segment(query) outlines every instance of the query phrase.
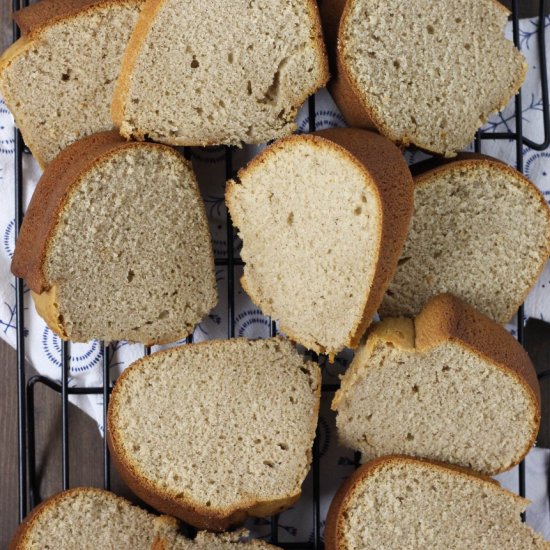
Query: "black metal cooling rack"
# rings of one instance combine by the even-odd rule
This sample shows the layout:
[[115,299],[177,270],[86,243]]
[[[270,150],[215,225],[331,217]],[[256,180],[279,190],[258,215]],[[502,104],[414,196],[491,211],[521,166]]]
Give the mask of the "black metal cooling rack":
[[[53,381],[43,376],[34,376],[28,379],[25,366],[25,355],[23,281],[16,278],[17,342],[18,454],[19,521],[40,502],[38,473],[36,466],[35,419],[34,397],[36,385],[43,385],[58,394],[61,403],[62,485],[59,489],[67,489],[70,485],[69,458],[69,395],[103,395],[103,420],[106,425],[107,408],[112,387],[109,375],[109,347],[101,344],[103,355],[103,383],[101,387],[81,388],[69,387],[70,359],[67,341],[61,344],[61,383]],[[515,142],[517,169],[523,173],[524,148],[540,151],[546,150],[550,145],[550,115],[545,44],[545,24],[546,0],[539,0],[539,22],[537,31],[542,99],[541,116],[543,120],[544,136],[542,142],[536,142],[523,135],[521,90],[515,99],[515,131],[496,133],[478,131],[475,142],[475,151],[480,153],[483,140],[506,140]],[[311,509],[314,529],[312,539],[303,542],[279,543],[278,515],[271,518],[271,542],[287,549],[324,549],[321,534],[322,520],[320,510],[320,458],[318,437],[313,446],[312,474],[313,486]],[[227,338],[235,336],[235,269],[243,265],[242,260],[236,255],[232,246],[234,234],[234,228],[227,214],[227,257],[215,259],[216,266],[227,268],[228,325]],[[15,129],[15,231],[17,237],[23,218],[23,171],[22,158],[25,148],[20,132]],[[512,0],[513,39],[516,46],[520,48],[519,9],[519,0]],[[105,489],[110,489],[110,461],[108,448],[104,437],[103,442],[103,485]],[[234,176],[232,148],[225,147],[225,174],[227,179]],[[308,99],[309,132],[316,130],[315,96]],[[517,317],[517,338],[523,345],[524,337],[524,313],[521,305]],[[522,462],[518,469],[520,495],[525,496],[525,468]],[[20,9],[29,5],[29,0],[13,0],[13,11]],[[334,392],[338,385],[323,385],[323,392]],[[19,37],[19,30],[14,23],[13,30],[14,41]],[[276,332],[275,322],[270,322],[270,333],[272,337]],[[356,452],[355,463],[359,465],[360,455]],[[144,355],[150,354],[150,348],[144,347]],[[538,378],[546,377],[549,373],[545,371]]]

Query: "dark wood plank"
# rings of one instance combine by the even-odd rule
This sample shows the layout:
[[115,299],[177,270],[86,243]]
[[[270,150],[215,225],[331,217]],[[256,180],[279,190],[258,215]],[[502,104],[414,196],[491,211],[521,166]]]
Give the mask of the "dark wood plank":
[[2,470],[0,480],[0,548],[6,548],[10,537],[17,525],[17,503],[18,499],[17,476],[17,422],[16,399],[16,369],[15,365],[16,359],[15,352],[3,342],[0,342],[0,462]]
[[[525,347],[528,352],[538,374],[550,371],[550,324],[537,319],[529,319],[525,331]],[[550,448],[550,377],[547,376],[540,381],[541,393],[541,424],[537,441],[537,446],[546,448]]]

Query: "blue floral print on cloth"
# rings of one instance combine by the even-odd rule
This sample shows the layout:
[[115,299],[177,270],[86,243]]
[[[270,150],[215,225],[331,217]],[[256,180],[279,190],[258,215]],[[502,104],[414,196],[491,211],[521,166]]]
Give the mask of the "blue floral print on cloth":
[[[0,99],[0,239],[0,337],[15,348],[16,336],[16,319],[14,281],[9,269],[14,246],[14,143],[13,118]],[[190,156],[198,176],[209,219],[214,252],[217,257],[225,257],[228,243],[225,224],[224,187],[226,173],[224,147],[191,148]],[[322,401],[319,424],[321,465],[321,517],[324,518],[334,492],[354,468],[354,452],[338,446],[333,412],[329,409],[333,394],[324,393]],[[524,135],[537,142],[543,140],[542,99],[538,66],[537,19],[526,19],[520,23],[522,50],[528,61],[529,69],[522,96],[523,127]],[[27,359],[39,373],[59,381],[61,343],[36,313],[27,289],[25,289],[25,334]],[[546,472],[550,457],[550,451],[533,449],[526,460],[527,497],[534,502],[528,512],[528,522],[550,540],[550,515],[548,504]],[[310,475],[304,485],[303,498],[290,510],[280,516],[279,538],[281,542],[307,541],[313,539],[312,504],[313,489]],[[101,348],[97,342],[68,345],[71,358],[70,386],[97,386],[102,384],[102,361]],[[239,285],[241,269],[235,270],[235,335],[252,338],[269,336],[270,322],[250,300]],[[218,306],[196,327],[194,341],[227,337],[227,267],[218,267],[216,273],[220,300]],[[540,152],[524,149],[524,171],[550,201],[550,151]],[[526,303],[526,315],[550,321],[550,269],[548,265]],[[343,118],[325,89],[316,94],[316,129],[346,126]],[[129,363],[142,356],[143,346],[116,341],[110,345],[110,373],[113,380]],[[513,100],[500,114],[493,116],[483,129],[488,132],[514,131],[515,127]],[[484,141],[482,152],[502,159],[514,166],[516,162],[514,142]],[[102,433],[102,395],[71,397],[71,401],[95,419]],[[353,354],[344,351],[333,365],[321,360],[325,383],[335,384],[351,360]],[[25,200],[27,205],[41,172],[30,155],[24,154]],[[237,169],[258,153],[263,146],[249,146],[233,150],[233,167]],[[265,519],[252,519],[247,523],[256,536],[267,537],[270,531],[270,521]],[[517,491],[517,473],[515,469],[497,477],[505,487]],[[299,133],[309,129],[308,108],[306,104],[300,112],[297,121]],[[426,158],[422,152],[405,152],[409,164]],[[231,245],[239,253],[240,243],[236,235]],[[510,25],[506,35],[511,38]],[[550,17],[544,23],[550,26]],[[186,343],[181,341],[171,345]]]

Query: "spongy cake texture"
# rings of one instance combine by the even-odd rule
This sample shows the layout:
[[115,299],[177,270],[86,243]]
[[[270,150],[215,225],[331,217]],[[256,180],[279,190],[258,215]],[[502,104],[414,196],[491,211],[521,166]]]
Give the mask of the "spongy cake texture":
[[[338,412],[337,423],[339,438],[344,445],[360,451],[364,460],[391,454],[404,454],[434,459],[467,467],[491,476],[510,468],[521,460],[531,447],[538,432],[540,417],[538,384],[535,371],[525,351],[506,330],[454,297],[447,295],[433,298],[416,320],[389,318],[374,326],[365,345],[358,350],[350,367],[346,372],[332,405]],[[464,338],[460,330],[466,330],[472,338]]]
[[548,550],[550,543],[546,542],[526,524],[521,522],[520,514],[527,507],[528,501],[499,487],[492,479],[476,476],[466,470],[454,470],[446,465],[393,456],[379,459],[364,465],[351,476],[338,492],[330,507],[325,530],[325,547],[329,550],[377,550],[385,548],[432,549],[436,550],[455,549],[488,550],[516,549],[526,550]]
[[127,500],[107,491],[90,487],[79,487],[56,494],[45,501],[31,512],[17,531],[10,545],[10,550],[42,550],[46,549],[67,550],[116,550],[121,549],[138,550],[234,550],[241,548],[275,549],[275,547],[260,541],[245,541],[246,531],[216,534],[199,532],[194,539],[190,539],[179,533],[179,523],[176,519],[166,516],[156,516],[132,504]]
[[326,83],[329,74],[315,0],[256,0],[212,1],[148,0],[126,52],[113,104],[113,116],[123,135],[141,139],[147,136],[156,141],[182,145],[259,143],[292,133],[295,127],[294,120],[298,109],[308,96]]
[[[88,135],[113,128],[110,111],[113,92],[122,57],[143,0],[102,0],[80,10],[70,10],[66,16],[58,16],[35,27],[7,50],[0,61],[0,89],[8,107],[13,114],[26,142],[42,167],[51,162],[58,152],[75,141]],[[24,10],[25,19],[55,3],[48,0],[42,0],[39,6],[34,5]]]
[[229,533],[215,534],[204,531],[199,532],[196,538],[190,540],[178,535],[174,535],[169,533],[158,537],[152,550],[236,550],[242,548],[248,548],[254,550],[273,550],[279,548],[260,540],[242,540],[247,532],[242,530]]
[[432,296],[446,292],[457,295],[496,321],[503,323],[511,319],[535,282],[550,254],[550,211],[545,200],[536,187],[518,172],[489,157],[480,159],[470,158],[449,163],[415,177],[415,208],[412,224],[396,274],[388,289],[380,309],[380,316],[415,316]]
[[[31,202],[16,246],[12,267],[13,272],[26,280],[34,294],[38,310],[57,333],[74,341],[86,341],[91,339],[136,341],[149,344],[174,341],[188,334],[216,303],[217,297],[212,253],[204,208],[190,163],[174,150],[164,145],[141,143],[126,143],[111,132],[89,137],[74,144],[55,160],[44,173]],[[102,153],[95,154],[93,149],[103,141],[113,141]],[[78,167],[85,150],[92,158]],[[73,178],[62,179],[64,170],[73,170]],[[51,196],[59,191],[61,197],[51,206]]]
[[89,487],[72,489],[53,496],[32,512],[19,529],[11,545],[9,550],[41,550],[46,549],[67,550],[126,549],[139,550],[152,550],[154,541],[160,536],[176,539],[183,538],[177,535],[178,522],[170,518],[156,516],[107,491]]
[[302,483],[309,469],[320,398],[320,371],[316,364],[305,361],[287,340],[276,338],[252,341],[241,339],[205,342],[160,352],[137,362],[125,371],[115,387],[109,407],[108,435],[113,456],[124,479],[139,496],[161,511],[169,512],[198,527],[220,530],[243,521],[248,515],[261,516],[273,514],[291,505],[299,496]]
[[313,135],[286,138],[267,149],[239,173],[238,180],[228,182],[226,202],[243,241],[242,256],[245,262],[243,286],[264,313],[281,321],[281,330],[306,347],[320,353],[334,354],[347,346],[354,347],[370,321],[393,272],[405,237],[412,208],[410,174],[398,150],[386,139],[366,131],[348,129],[323,131]]
[[473,140],[475,132],[487,120],[488,115],[503,108],[518,90],[525,77],[526,65],[524,57],[503,34],[509,12],[495,0],[390,0],[382,2],[375,0],[351,0],[346,2],[335,0],[336,7],[329,2],[322,10],[327,16],[325,23],[328,29],[335,29],[341,16],[336,47],[336,31],[330,41],[332,49],[336,50],[338,67],[336,80],[332,84],[331,91],[349,124],[356,126],[372,123],[385,135],[396,142],[406,145],[410,143],[427,150],[449,156],[464,148]]

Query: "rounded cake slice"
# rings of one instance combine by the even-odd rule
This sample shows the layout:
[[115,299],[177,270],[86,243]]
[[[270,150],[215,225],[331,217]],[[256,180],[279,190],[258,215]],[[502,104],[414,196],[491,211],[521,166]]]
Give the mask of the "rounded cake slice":
[[549,550],[550,544],[521,521],[520,515],[527,507],[529,501],[501,488],[496,481],[468,470],[440,463],[393,455],[380,458],[365,464],[353,473],[341,487],[332,501],[327,517],[324,538],[326,550],[372,550],[405,548],[418,550],[437,549],[501,550],[506,549]]
[[432,296],[448,292],[458,296],[497,322],[503,323],[510,320],[535,283],[550,255],[550,210],[543,196],[533,184],[516,170],[493,158],[481,155],[463,154],[456,160],[443,162],[434,168],[431,161],[415,166],[414,213],[412,223],[395,276],[389,286],[379,311],[381,317],[416,316]]
[[502,33],[510,12],[496,0],[357,0],[336,0],[320,4],[329,51],[333,59],[335,77],[330,84],[330,91],[349,125],[356,127],[374,127],[393,141],[404,146],[411,144],[431,152],[451,156],[468,145],[490,114],[501,110],[517,92],[525,79],[527,64],[523,56]]
[[217,297],[213,257],[205,212],[191,164],[172,148],[159,144],[126,142],[115,132],[105,132],[80,140],[62,152],[47,168],[39,182],[25,216],[12,261],[12,272],[25,280],[32,292],[37,311],[57,334],[72,341],[105,340],[126,340],[150,345],[171,342],[190,334],[195,326],[216,305]]
[[135,550],[151,550],[157,537],[167,537],[173,539],[184,538],[177,534],[179,522],[166,516],[156,516],[132,504],[125,499],[105,490],[89,487],[78,487],[56,494],[43,502],[27,516],[16,532],[9,548],[16,550],[69,549],[90,550],[114,548],[125,548]]
[[282,331],[294,340],[314,351],[334,355],[345,347],[355,347],[372,319],[395,270],[407,232],[412,211],[412,178],[400,151],[385,138],[370,132],[352,129],[335,129],[283,139],[266,149],[239,172],[237,179],[227,184],[226,202],[243,242],[242,257],[245,263],[242,285],[262,311],[280,321]]
[[10,550],[40,550],[45,549],[90,550],[117,549],[140,550],[227,550],[242,548],[273,549],[277,548],[260,541],[245,541],[246,531],[217,534],[201,532],[192,540],[179,533],[179,522],[172,517],[155,515],[108,491],[90,487],[78,487],[56,494],[37,506],[25,519],[16,532],[10,545]]
[[159,535],[152,546],[152,550],[235,550],[240,549],[263,550],[274,550],[278,548],[261,540],[246,540],[247,530],[240,530],[226,533],[216,534],[204,531],[200,531],[195,538],[191,540],[179,535],[170,533],[166,533]]
[[274,338],[254,341],[239,339],[211,341],[183,346],[154,354],[135,363],[123,373],[115,386],[109,406],[108,439],[113,459],[123,479],[138,496],[157,509],[175,516],[199,528],[219,530],[241,523],[249,516],[262,517],[275,514],[289,507],[299,498],[302,484],[309,470],[319,407],[321,386],[320,369],[315,363],[305,361],[287,339]]
[[14,18],[23,35],[0,57],[0,90],[22,133],[26,143],[41,166],[46,166],[63,149],[75,141],[97,132],[111,130],[113,126],[110,114],[113,93],[123,54],[144,0],[43,0],[14,13]]
[[337,414],[336,422],[341,443],[361,452],[364,460],[392,454],[404,454],[439,460],[471,468],[488,475],[494,475],[518,464],[532,447],[538,432],[540,421],[540,393],[536,372],[525,350],[504,328],[452,295],[441,295],[432,299],[416,319],[388,318],[373,327],[366,342],[356,353],[351,365],[344,375],[332,405]]
[[209,0],[207,9],[202,1],[168,0],[147,0],[125,53],[113,100],[112,110],[113,120],[124,136],[142,140],[148,137],[155,141],[177,145],[202,145],[260,143],[291,134],[296,127],[295,122],[297,111],[309,95],[325,85],[328,79],[328,67],[316,0]]

